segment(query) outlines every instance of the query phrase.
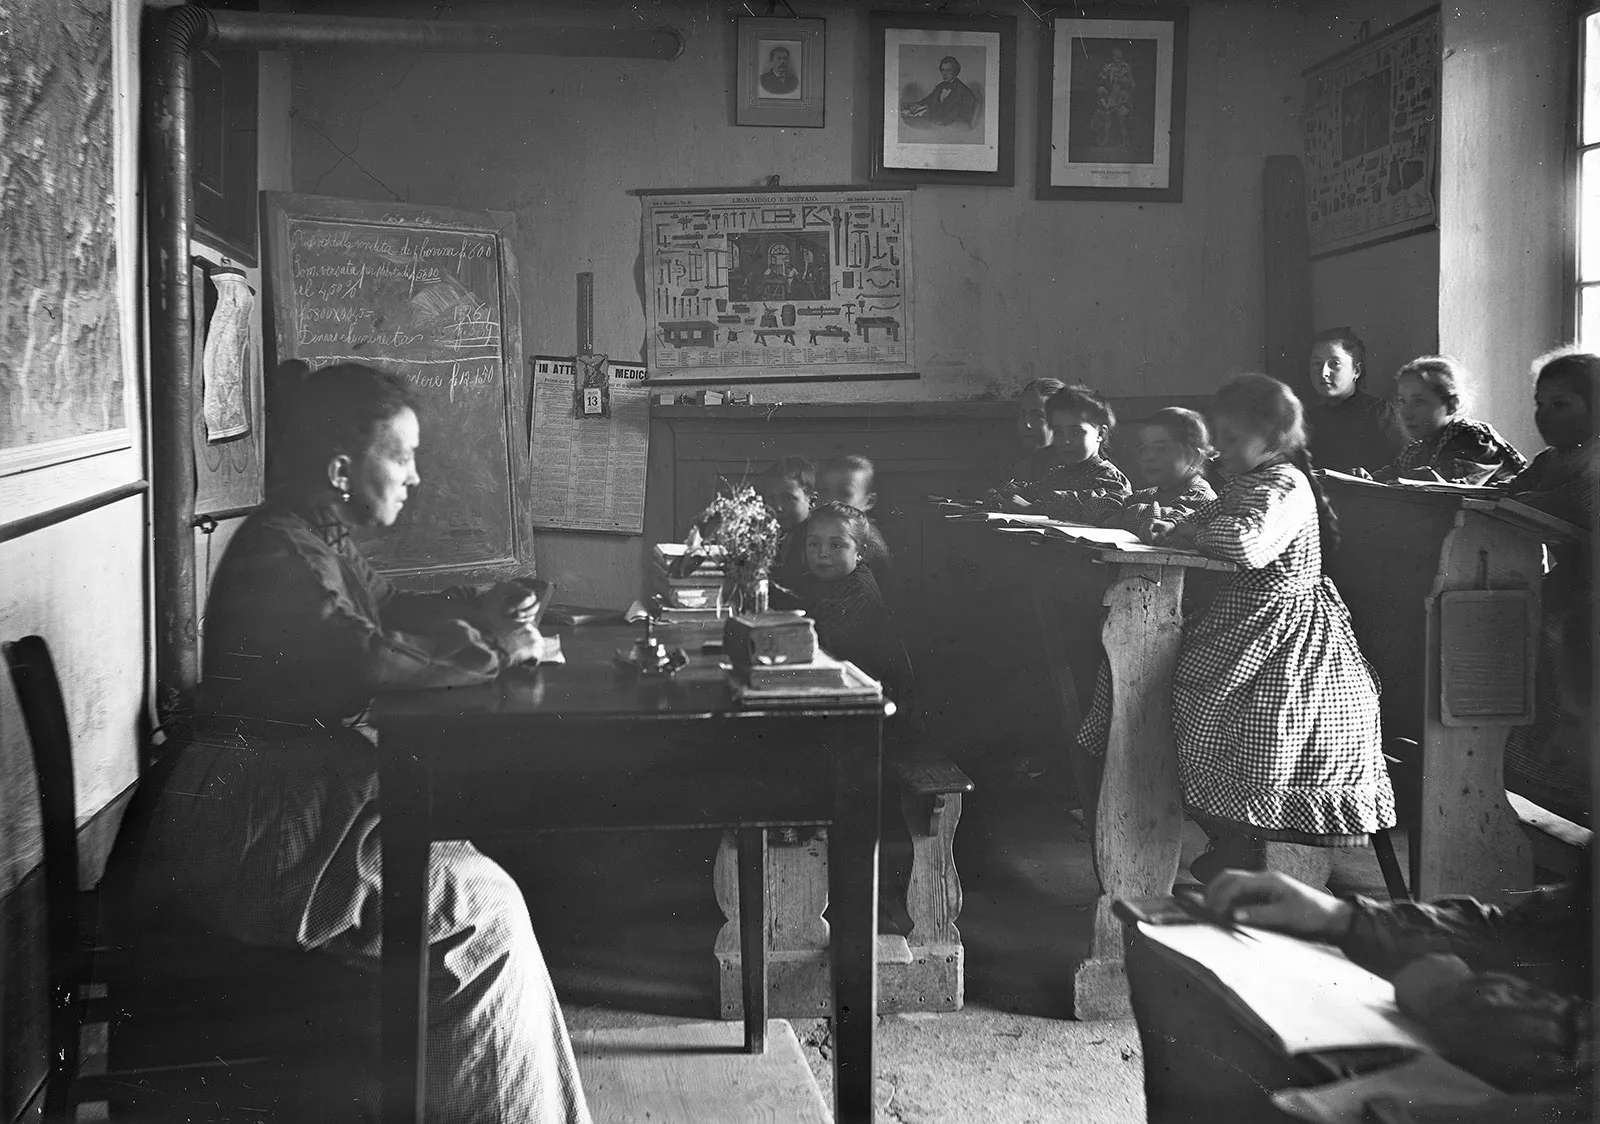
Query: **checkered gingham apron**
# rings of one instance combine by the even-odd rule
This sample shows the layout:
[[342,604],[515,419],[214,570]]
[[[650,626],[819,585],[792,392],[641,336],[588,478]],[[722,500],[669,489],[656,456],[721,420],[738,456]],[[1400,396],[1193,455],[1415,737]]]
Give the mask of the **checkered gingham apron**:
[[[1395,824],[1394,798],[1381,750],[1378,679],[1358,648],[1347,609],[1332,582],[1322,574],[1319,520],[1309,480],[1294,466],[1280,462],[1233,479],[1219,499],[1199,509],[1190,519],[1200,551],[1240,566],[1201,618],[1187,626],[1174,680],[1174,730],[1185,802],[1193,810],[1265,829],[1317,836],[1360,836]],[[1103,667],[1092,704],[1079,733],[1080,743],[1091,752],[1104,752],[1110,707],[1110,684]]]

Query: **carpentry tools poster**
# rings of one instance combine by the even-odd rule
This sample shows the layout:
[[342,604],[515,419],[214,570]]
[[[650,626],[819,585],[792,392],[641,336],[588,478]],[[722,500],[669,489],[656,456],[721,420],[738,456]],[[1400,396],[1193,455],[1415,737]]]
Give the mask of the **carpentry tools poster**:
[[652,382],[713,379],[735,381],[823,375],[848,376],[906,374],[914,361],[911,312],[912,272],[908,194],[883,191],[774,192],[645,196],[643,206],[643,241],[647,266],[648,363]]

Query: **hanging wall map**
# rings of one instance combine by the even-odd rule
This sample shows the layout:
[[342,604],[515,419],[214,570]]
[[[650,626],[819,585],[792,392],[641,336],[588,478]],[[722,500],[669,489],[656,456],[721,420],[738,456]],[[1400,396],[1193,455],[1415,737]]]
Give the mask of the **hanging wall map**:
[[1305,156],[1307,167],[1307,219],[1312,255],[1327,254],[1432,228],[1437,224],[1436,189],[1438,164],[1440,56],[1439,11],[1435,8],[1408,19],[1307,71]]
[[119,310],[115,222],[111,5],[108,0],[27,0],[1,9],[0,14],[0,181],[0,461],[0,475],[85,456],[129,445]]
[[890,376],[910,374],[914,358],[911,308],[912,270],[907,194],[900,192],[860,191],[652,195],[644,199],[643,244],[647,269],[648,364],[653,382],[681,379],[753,380],[804,376]]

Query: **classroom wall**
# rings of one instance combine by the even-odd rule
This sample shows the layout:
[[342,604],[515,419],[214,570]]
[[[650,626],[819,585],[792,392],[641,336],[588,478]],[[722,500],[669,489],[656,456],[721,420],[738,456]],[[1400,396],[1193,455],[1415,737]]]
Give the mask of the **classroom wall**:
[[[148,650],[145,500],[137,495],[0,544],[0,640],[37,633],[49,640],[64,685],[76,767],[78,821],[84,835],[86,877],[98,878],[106,844],[136,773],[147,687]],[[36,1086],[42,1072],[47,998],[43,961],[41,850],[36,782],[26,733],[8,676],[0,676],[0,987],[0,1119],[10,1120]],[[122,327],[121,375],[132,387],[127,401],[133,448],[0,479],[7,512],[22,504],[43,512],[141,476],[143,403],[138,355],[138,261],[135,149],[138,94],[138,0],[113,0],[103,33],[113,52],[116,228]],[[50,18],[52,3],[36,0],[9,14],[16,20]],[[0,268],[26,271],[33,247],[16,245]],[[26,232],[34,219],[25,200],[4,219]],[[76,45],[87,52],[99,45],[86,39]]]
[[[1433,230],[1323,258],[1311,262],[1312,315],[1314,327],[1352,326],[1368,345],[1366,389],[1375,394],[1390,393],[1394,371],[1409,359],[1438,350],[1439,274],[1440,234]],[[1434,4],[1432,0],[1323,0],[1305,6],[1305,28],[1299,65],[1303,70],[1354,45],[1364,23],[1373,36]],[[1303,106],[1304,87],[1302,79],[1297,87],[1297,104]]]
[[1570,197],[1567,149],[1572,117],[1572,6],[1564,0],[1463,0],[1445,7],[1443,89],[1447,107],[1443,123],[1441,191],[1440,336],[1442,349],[1463,359],[1478,375],[1482,388],[1477,412],[1530,455],[1544,446],[1532,424],[1530,360],[1566,339]]
[[[838,4],[806,7],[827,20],[827,127],[820,129],[739,128],[731,124],[735,4],[667,4],[560,12],[541,4],[539,17],[563,23],[666,22],[686,32],[688,48],[676,62],[301,52],[294,57],[293,183],[299,192],[511,211],[517,215],[527,354],[570,354],[575,347],[574,274],[595,272],[597,349],[618,359],[641,356],[645,331],[639,261],[639,188],[753,186],[772,174],[795,186],[863,181],[868,167],[866,123],[853,119],[866,102],[867,10]],[[1298,151],[1299,13],[1269,0],[1202,0],[1191,9],[1184,201],[1175,205],[1033,200],[1041,25],[1018,3],[1019,40],[1016,187],[921,186],[914,192],[918,365],[923,381],[781,387],[784,401],[901,401],[1006,395],[1028,378],[1049,373],[1087,380],[1119,396],[1205,392],[1224,375],[1263,363],[1261,174],[1265,153]],[[540,541],[539,568],[580,599],[631,597],[639,579],[638,545],[590,536],[545,534]],[[526,18],[526,5],[453,3],[449,17]],[[385,7],[432,15],[432,2]]]

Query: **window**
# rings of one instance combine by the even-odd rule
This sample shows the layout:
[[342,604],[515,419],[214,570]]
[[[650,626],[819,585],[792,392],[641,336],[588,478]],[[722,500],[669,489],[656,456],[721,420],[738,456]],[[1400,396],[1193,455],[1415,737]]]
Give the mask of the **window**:
[[1578,106],[1577,118],[1578,188],[1576,265],[1576,340],[1579,346],[1589,350],[1600,349],[1600,5],[1593,5],[1582,15],[1579,29]]

